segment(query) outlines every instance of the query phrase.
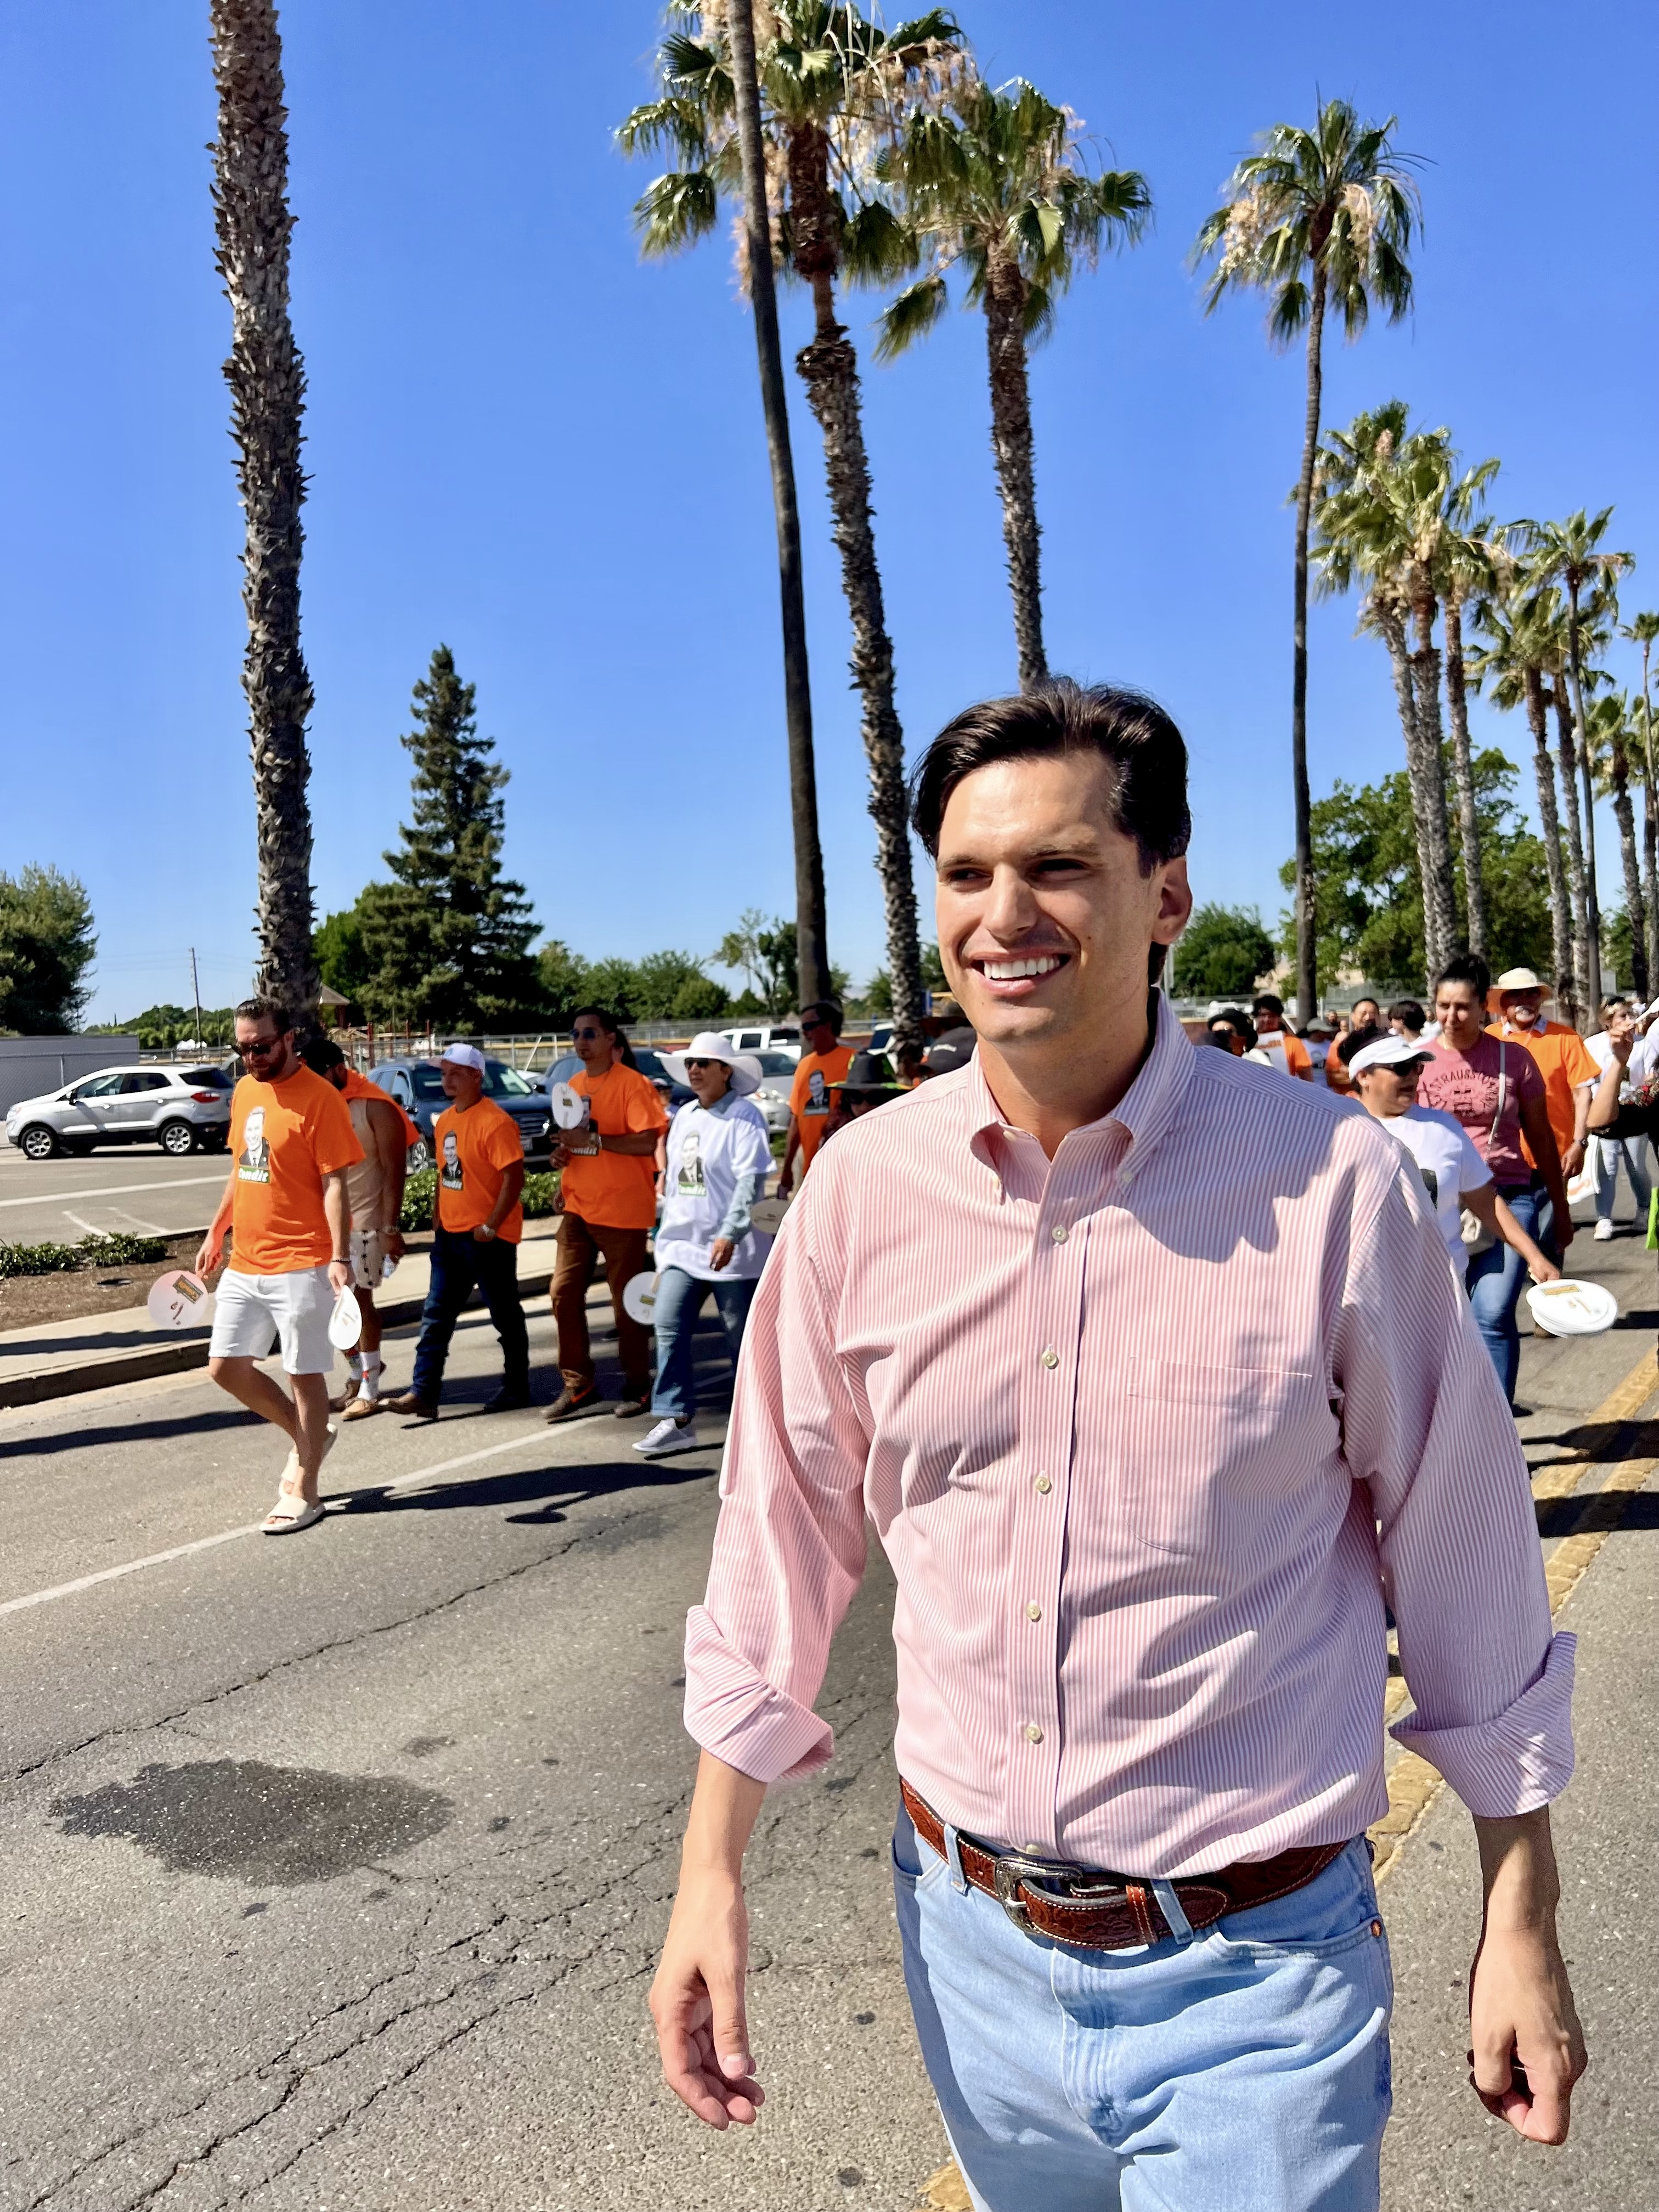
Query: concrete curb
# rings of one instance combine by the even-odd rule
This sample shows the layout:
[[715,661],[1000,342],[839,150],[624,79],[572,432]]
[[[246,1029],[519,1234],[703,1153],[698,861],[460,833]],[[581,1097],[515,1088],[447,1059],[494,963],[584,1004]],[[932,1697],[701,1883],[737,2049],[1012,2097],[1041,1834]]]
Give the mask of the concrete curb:
[[[27,1407],[74,1395],[205,1368],[209,1356],[209,1336],[205,1331],[198,1335],[159,1343],[153,1348],[87,1359],[76,1364],[0,1379],[0,1410]],[[402,1327],[420,1319],[424,1298],[404,1298],[379,1308],[384,1327]],[[518,1279],[521,1297],[547,1293],[550,1285],[551,1267]],[[483,1310],[483,1300],[474,1297],[462,1310]]]

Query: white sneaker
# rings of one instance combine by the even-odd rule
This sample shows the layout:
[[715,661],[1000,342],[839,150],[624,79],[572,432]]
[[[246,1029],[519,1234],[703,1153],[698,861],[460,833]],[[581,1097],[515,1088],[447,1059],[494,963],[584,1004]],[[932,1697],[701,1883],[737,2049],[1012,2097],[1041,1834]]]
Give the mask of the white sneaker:
[[1602,1242],[1612,1241],[1615,1234],[1614,1224],[1611,1219],[1604,1218],[1597,1220],[1595,1229],[1593,1241]]
[[658,1422],[644,1437],[635,1443],[634,1449],[641,1455],[652,1459],[701,1449],[694,1425],[688,1421],[684,1426],[671,1416]]

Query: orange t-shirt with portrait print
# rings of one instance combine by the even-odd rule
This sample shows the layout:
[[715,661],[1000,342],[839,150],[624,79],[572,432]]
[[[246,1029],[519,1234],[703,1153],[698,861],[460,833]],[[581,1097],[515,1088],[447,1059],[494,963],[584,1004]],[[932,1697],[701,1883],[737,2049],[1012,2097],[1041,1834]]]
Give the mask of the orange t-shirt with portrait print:
[[[453,1104],[435,1119],[434,1135],[440,1227],[451,1233],[466,1232],[486,1222],[501,1193],[505,1170],[523,1161],[522,1139],[516,1121],[492,1101],[482,1096],[464,1113]],[[497,1225],[498,1239],[516,1243],[521,1239],[524,1218],[521,1203],[515,1203]]]
[[808,1053],[799,1063],[792,1085],[789,1103],[798,1131],[803,1176],[811,1164],[826,1132],[831,1103],[829,1087],[842,1080],[854,1056],[852,1047],[838,1045],[824,1054]]
[[325,1080],[302,1066],[292,1076],[271,1084],[246,1074],[238,1082],[232,1100],[229,1145],[233,1158],[233,1248],[228,1267],[234,1273],[254,1275],[287,1274],[328,1264],[335,1254],[323,1203],[323,1179],[364,1159],[344,1097]]
[[[562,1172],[561,1191],[564,1211],[600,1226],[649,1231],[655,1224],[657,1208],[655,1159],[651,1153],[627,1154],[602,1151],[571,1158]],[[569,1079],[572,1091],[589,1102],[589,1126],[602,1136],[665,1132],[670,1122],[656,1088],[647,1076],[619,1061],[597,1078],[583,1069]],[[580,1142],[584,1132],[555,1132]]]

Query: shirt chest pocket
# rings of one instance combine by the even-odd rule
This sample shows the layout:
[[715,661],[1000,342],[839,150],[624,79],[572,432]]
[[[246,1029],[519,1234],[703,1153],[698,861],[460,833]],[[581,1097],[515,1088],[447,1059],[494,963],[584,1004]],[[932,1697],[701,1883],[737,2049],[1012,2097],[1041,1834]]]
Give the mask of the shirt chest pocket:
[[1336,1436],[1336,1424],[1318,1379],[1310,1372],[1279,1368],[1207,1365],[1139,1358],[1128,1361],[1121,1378],[1118,1468],[1121,1508],[1130,1534],[1156,1549],[1232,1559],[1254,1550],[1259,1539],[1274,1548],[1313,1505],[1322,1472]]

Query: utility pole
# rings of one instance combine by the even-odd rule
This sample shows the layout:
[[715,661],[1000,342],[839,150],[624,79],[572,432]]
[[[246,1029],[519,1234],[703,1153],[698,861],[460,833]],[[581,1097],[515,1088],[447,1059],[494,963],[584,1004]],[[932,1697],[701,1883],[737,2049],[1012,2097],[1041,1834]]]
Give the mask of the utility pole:
[[191,968],[195,1028],[194,1037],[198,1047],[206,1042],[203,1037],[199,983],[196,951],[193,946],[189,949]]

